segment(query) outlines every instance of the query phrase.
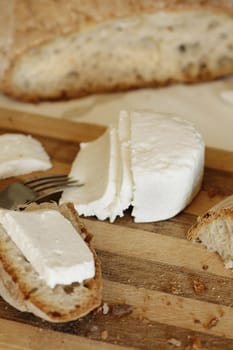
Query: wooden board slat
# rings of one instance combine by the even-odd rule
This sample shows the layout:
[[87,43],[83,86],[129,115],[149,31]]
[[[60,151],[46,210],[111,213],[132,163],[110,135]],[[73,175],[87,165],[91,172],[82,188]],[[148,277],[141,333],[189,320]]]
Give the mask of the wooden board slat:
[[[224,350],[233,350],[233,311],[232,306],[233,272],[225,269],[221,260],[216,254],[209,252],[203,247],[186,240],[186,233],[199,215],[224,197],[233,193],[233,153],[222,150],[207,148],[204,179],[200,193],[184,211],[172,219],[161,222],[138,224],[134,223],[129,210],[113,224],[98,221],[94,218],[82,218],[87,227],[94,235],[94,244],[102,263],[103,277],[103,306],[81,319],[64,324],[53,324],[41,320],[30,314],[17,311],[0,298],[0,349],[32,349],[103,349],[118,350],[145,349]],[[99,126],[62,120],[0,109],[0,133],[9,132],[19,132],[30,133],[41,141],[51,158],[54,167],[48,173],[68,172],[72,162],[79,149],[79,142],[92,140],[104,133],[104,128]],[[0,189],[4,187],[15,179],[0,180]]]
[[77,142],[87,142],[92,140],[98,137],[104,132],[105,128],[104,126],[78,122],[67,121],[62,119],[48,118],[40,115],[36,115],[31,113],[6,109],[1,107],[0,110],[0,124],[1,128],[10,132],[25,132],[50,138],[54,138],[58,140],[65,140]]

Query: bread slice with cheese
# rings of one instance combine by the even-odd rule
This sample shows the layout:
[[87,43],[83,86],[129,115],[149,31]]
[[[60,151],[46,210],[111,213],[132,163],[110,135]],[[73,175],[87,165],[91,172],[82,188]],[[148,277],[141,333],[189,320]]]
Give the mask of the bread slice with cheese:
[[4,1],[0,2],[0,72],[1,88],[3,92],[18,99],[30,101],[71,98],[96,93],[124,90],[132,88],[159,86],[176,82],[185,82],[190,83],[209,80],[233,73],[233,0],[182,0],[178,1],[168,0],[113,0],[61,1],[37,0],[8,0],[6,7]]
[[22,311],[30,312],[46,320],[53,322],[64,322],[74,320],[85,315],[100,305],[101,301],[101,296],[102,282],[100,262],[92,246],[92,236],[81,222],[72,204],[68,203],[58,206],[52,203],[44,203],[39,205],[33,204],[27,207],[25,211],[33,211],[43,209],[50,209],[59,211],[66,219],[68,219],[76,230],[82,237],[90,249],[94,257],[95,265],[95,277],[85,280],[82,283],[74,282],[68,285],[57,284],[54,288],[50,288],[35,270],[6,232],[1,224],[0,227],[0,293],[3,298],[13,306]]
[[233,194],[224,201],[210,209],[208,212],[198,218],[196,223],[191,227],[187,234],[187,238],[193,242],[197,242],[202,244],[210,251],[218,253],[224,262],[226,268],[233,268]]

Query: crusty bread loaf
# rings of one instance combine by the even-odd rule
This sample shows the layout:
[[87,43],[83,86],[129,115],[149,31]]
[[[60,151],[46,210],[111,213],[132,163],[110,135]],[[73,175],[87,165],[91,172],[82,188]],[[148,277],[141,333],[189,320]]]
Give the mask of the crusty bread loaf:
[[89,0],[85,1],[75,0],[68,1],[64,0],[55,1],[49,0],[9,0],[6,7],[4,1],[0,2],[0,12],[5,20],[0,23],[0,51],[1,65],[0,70],[2,91],[20,100],[36,101],[78,97],[93,93],[116,91],[142,87],[159,86],[175,82],[185,82],[190,83],[213,79],[233,72],[233,0],[156,0]]
[[46,320],[53,322],[64,322],[76,319],[86,314],[101,304],[101,292],[102,284],[100,263],[91,243],[92,235],[86,231],[71,203],[64,204],[58,207],[56,204],[48,203],[44,203],[39,205],[33,204],[27,207],[25,210],[35,210],[43,208],[48,208],[58,210],[66,217],[81,234],[84,239],[91,249],[95,259],[95,277],[82,283],[73,283],[70,285],[58,285],[53,288],[49,288],[43,280],[39,278],[37,273],[26,259],[18,248],[6,233],[2,226],[0,226],[0,295],[13,306],[22,311],[28,311]]
[[221,203],[215,206],[202,216],[198,217],[197,222],[190,229],[187,234],[187,238],[192,241],[202,243],[207,249],[211,251],[216,252],[220,255],[224,262],[226,268],[233,268],[233,195]]

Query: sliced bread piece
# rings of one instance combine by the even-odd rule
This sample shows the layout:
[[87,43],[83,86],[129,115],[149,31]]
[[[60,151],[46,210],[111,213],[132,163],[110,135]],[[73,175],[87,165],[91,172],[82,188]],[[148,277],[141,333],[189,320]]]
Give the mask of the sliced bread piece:
[[226,268],[233,268],[233,196],[229,197],[223,202],[211,208],[208,212],[201,216],[197,218],[197,222],[191,227],[187,234],[187,238],[191,241],[201,243],[210,251],[218,253],[224,262]]
[[95,262],[95,277],[80,283],[75,282],[69,285],[57,285],[51,289],[39,276],[30,263],[24,256],[7,234],[0,224],[0,294],[6,301],[19,310],[30,312],[46,320],[53,322],[64,322],[73,320],[83,316],[100,305],[101,301],[101,296],[102,282],[100,262],[92,246],[92,236],[80,221],[77,213],[71,203],[68,203],[58,206],[52,203],[43,203],[39,205],[33,204],[24,209],[28,211],[43,209],[49,209],[58,210],[63,216],[69,220],[88,245],[94,256]]

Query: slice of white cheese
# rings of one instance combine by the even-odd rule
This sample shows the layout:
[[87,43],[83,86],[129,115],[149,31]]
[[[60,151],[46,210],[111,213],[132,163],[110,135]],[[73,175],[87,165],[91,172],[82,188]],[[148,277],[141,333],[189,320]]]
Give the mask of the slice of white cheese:
[[121,185],[119,191],[118,197],[119,201],[119,210],[122,216],[125,209],[129,207],[132,201],[133,191],[133,185],[131,167],[131,140],[130,119],[128,113],[125,111],[121,111],[119,118],[119,130],[118,128],[121,151],[122,172],[121,181]]
[[116,198],[119,178],[118,174],[119,158],[119,149],[117,136],[117,132],[115,128],[110,128],[99,138],[92,142],[81,144],[81,148],[74,161],[69,175],[76,179],[85,184],[85,185],[76,189],[74,188],[65,190],[61,198],[61,203],[72,201],[76,209],[80,215],[96,215],[101,221],[109,217],[109,207]]
[[132,214],[135,218],[135,222],[146,222],[164,220],[174,216],[187,206],[200,189],[203,174],[204,164],[204,144],[200,134],[196,130],[191,123],[176,117],[146,112],[131,112],[131,150],[132,172],[134,185],[133,202],[133,209]]
[[106,217],[109,217],[110,222],[114,222],[117,216],[122,217],[125,211],[131,204],[133,191],[132,186],[132,182],[130,154],[130,119],[126,111],[121,111],[119,118],[117,140],[117,165],[117,170],[116,193],[115,197],[110,205],[106,209],[105,207],[105,212],[108,213]]
[[113,223],[117,216],[122,216],[125,209],[129,207],[132,199],[132,179],[130,165],[130,152],[129,141],[130,133],[129,126],[130,126],[128,113],[122,112],[119,122],[119,129],[117,130],[111,126],[100,138],[93,142],[81,144],[81,149],[73,163],[70,174],[74,178],[85,184],[83,187],[75,189],[66,189],[63,193],[60,202],[63,203],[68,201],[72,201],[79,215],[83,215],[87,216],[92,215],[101,220],[108,219]]
[[14,242],[42,279],[52,288],[58,284],[69,284],[73,282],[83,282],[83,280],[91,278],[95,276],[95,267],[93,254],[82,238],[73,227],[70,221],[65,218],[62,214],[55,210],[40,210],[29,212],[20,211],[20,212],[1,209],[0,212],[0,223]]
[[19,134],[7,134],[9,133],[0,135],[0,179],[7,178],[7,177],[20,175],[30,173],[34,171],[41,171],[49,169],[52,165],[48,156],[45,150],[39,141],[29,135]]

